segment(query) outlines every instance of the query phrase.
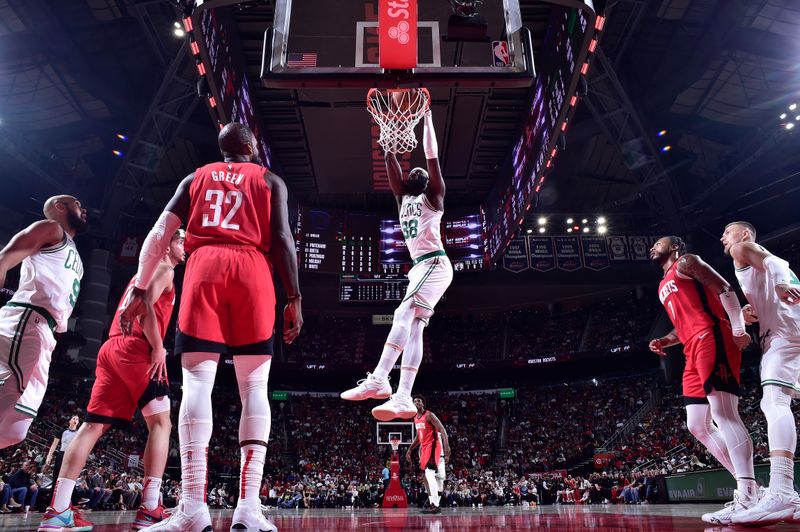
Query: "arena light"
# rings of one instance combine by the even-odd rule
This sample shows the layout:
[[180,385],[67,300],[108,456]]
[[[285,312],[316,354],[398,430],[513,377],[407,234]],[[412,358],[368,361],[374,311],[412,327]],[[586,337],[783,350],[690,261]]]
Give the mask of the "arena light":
[[574,223],[574,221],[572,217],[568,217],[566,221],[567,224],[570,225]]
[[660,151],[665,153],[670,151],[672,149],[671,145],[666,145],[662,147]]
[[175,21],[173,25],[174,25],[174,28],[179,29],[181,28],[181,26],[180,22],[176,21]]
[[605,226],[602,226],[598,227],[598,233],[601,234],[606,234],[607,232],[607,227]]
[[589,227],[584,227],[583,229],[583,233],[588,233],[590,231]]
[[787,113],[783,113],[778,117],[782,120],[786,119],[787,115]]
[[800,121],[800,115],[796,115],[795,118],[796,121]]
[[119,133],[115,136],[120,140],[124,141],[128,141],[128,137],[125,135],[121,133]]
[[586,224],[588,223],[588,219],[587,218],[583,218],[581,222],[581,223]]
[[173,34],[177,37],[180,38],[185,36],[185,31],[181,28],[176,28],[173,30]]
[[795,103],[791,103],[793,104],[789,105],[789,110],[793,111],[797,108],[797,104]]
[[528,234],[530,234],[534,231],[533,230],[529,228],[529,229],[526,230],[527,235]]
[[667,134],[667,130],[663,129],[659,131],[657,135],[658,137],[662,137],[666,135]]
[[112,154],[118,157],[123,157],[124,155],[124,153],[122,151],[118,150],[114,149],[116,150],[112,150]]
[[602,225],[604,225],[606,222],[606,218],[603,216],[599,216],[597,219],[597,224]]
[[570,233],[572,233],[573,229],[571,228],[567,228],[567,232]]
[[539,229],[539,233],[543,233],[542,234],[546,232],[546,228],[544,227],[540,227]]
[[794,128],[794,123],[790,122],[785,125],[785,129],[790,130]]
[[546,225],[547,222],[547,218],[543,217],[539,217],[537,221],[537,222],[539,226],[543,226]]

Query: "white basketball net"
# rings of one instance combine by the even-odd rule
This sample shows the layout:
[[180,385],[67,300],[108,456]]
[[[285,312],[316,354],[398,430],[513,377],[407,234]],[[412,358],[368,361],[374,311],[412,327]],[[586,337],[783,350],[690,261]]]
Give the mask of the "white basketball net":
[[390,440],[389,439],[392,450],[393,451],[397,451],[401,442],[401,440],[396,438],[392,438]]
[[430,106],[430,95],[427,89],[411,89],[379,90],[374,88],[369,90],[367,97],[367,109],[380,127],[380,134],[378,142],[386,152],[399,153],[411,152],[418,144],[414,129]]

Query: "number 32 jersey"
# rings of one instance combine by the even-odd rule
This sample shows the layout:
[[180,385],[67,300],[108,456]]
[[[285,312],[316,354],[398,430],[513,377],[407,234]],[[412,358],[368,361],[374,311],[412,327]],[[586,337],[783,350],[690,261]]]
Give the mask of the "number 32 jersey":
[[429,202],[424,193],[417,196],[404,195],[400,206],[399,217],[401,227],[411,258],[415,259],[428,253],[444,250],[441,238],[441,220],[443,212],[435,209]]
[[222,244],[254,246],[266,254],[270,252],[270,204],[271,192],[263,177],[268,169],[257,164],[246,162],[219,162],[206,165],[196,170],[194,179],[190,187],[190,210],[185,243],[187,254],[204,245]]

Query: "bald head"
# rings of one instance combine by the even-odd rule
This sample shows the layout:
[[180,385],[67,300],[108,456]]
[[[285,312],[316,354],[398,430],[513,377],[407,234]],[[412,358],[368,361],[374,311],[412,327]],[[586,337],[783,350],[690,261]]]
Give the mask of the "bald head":
[[251,130],[246,125],[235,122],[231,122],[223,127],[218,136],[218,142],[220,150],[226,159],[231,158],[237,160],[258,162],[258,153],[255,144],[256,144],[254,136]]
[[86,209],[81,206],[81,202],[71,195],[58,195],[50,198],[44,203],[43,210],[43,214],[47,219],[57,221],[67,231],[72,235],[83,232],[88,229]]
[[72,204],[77,200],[73,196],[67,195],[58,195],[49,198],[44,204],[43,209],[43,213],[46,218],[52,220],[61,221],[66,211],[65,204]]

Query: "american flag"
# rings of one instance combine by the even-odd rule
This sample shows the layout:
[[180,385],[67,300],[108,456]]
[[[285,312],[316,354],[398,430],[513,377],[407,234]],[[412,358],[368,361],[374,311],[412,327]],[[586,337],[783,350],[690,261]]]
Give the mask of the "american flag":
[[317,67],[317,53],[289,53],[288,55],[287,66],[290,67]]

